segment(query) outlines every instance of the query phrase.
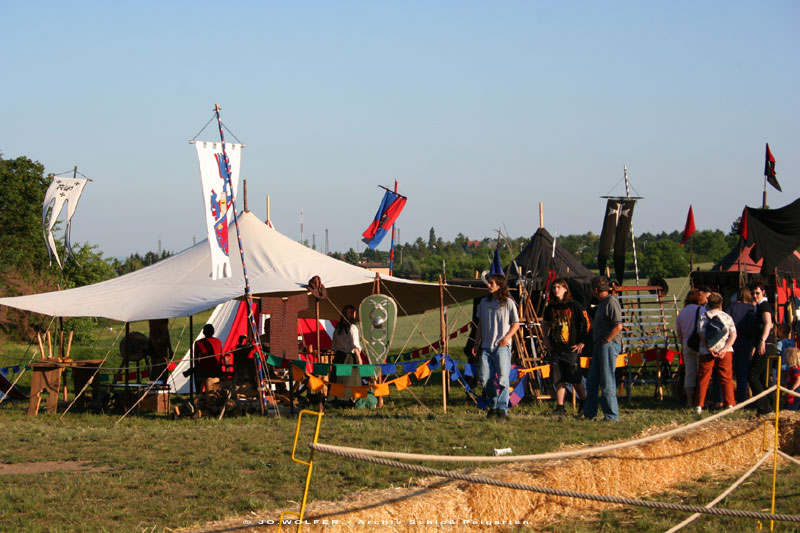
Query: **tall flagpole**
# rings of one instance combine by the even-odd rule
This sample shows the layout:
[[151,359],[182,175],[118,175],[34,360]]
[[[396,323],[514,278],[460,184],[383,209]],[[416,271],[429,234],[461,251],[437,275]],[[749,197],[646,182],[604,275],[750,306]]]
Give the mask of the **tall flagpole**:
[[[390,250],[389,273],[390,276],[393,275],[394,253],[395,243],[395,226],[394,222],[392,226],[391,245]],[[394,187],[394,193],[397,194],[398,190],[398,183],[395,178]]]
[[254,341],[256,358],[259,376],[259,395],[261,404],[262,412],[266,411],[266,400],[265,393],[263,389],[264,373],[263,356],[261,345],[258,341],[258,337],[254,314],[252,308],[252,298],[245,260],[243,243],[240,230],[233,191],[230,164],[227,154],[224,134],[220,116],[220,107],[215,103],[215,112],[218,124],[222,148],[222,152],[225,164],[225,178],[229,193],[231,206],[233,213],[245,285],[245,298],[248,320]]

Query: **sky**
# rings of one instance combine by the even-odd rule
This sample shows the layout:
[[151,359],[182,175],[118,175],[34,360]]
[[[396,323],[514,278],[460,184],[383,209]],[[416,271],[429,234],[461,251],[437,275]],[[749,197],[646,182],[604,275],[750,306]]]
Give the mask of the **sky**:
[[[539,224],[538,204],[543,203],[545,227],[553,234],[600,233],[606,195],[624,195],[623,168],[627,166],[632,195],[643,197],[634,213],[634,233],[682,230],[691,203],[698,229],[728,229],[746,205],[761,207],[765,143],[770,143],[782,192],[769,188],[768,205],[779,207],[800,197],[800,31],[800,3],[793,1],[323,1],[70,1],[0,1],[0,47],[3,51],[1,94],[3,105],[0,151],[4,160],[24,156],[43,164],[47,173],[70,175],[73,167],[93,181],[87,185],[72,224],[72,242],[96,244],[106,256],[120,257],[160,249],[178,252],[206,238],[196,150],[189,144],[219,105],[231,140],[245,143],[240,175],[247,180],[249,210],[264,220],[268,194],[275,228],[299,240],[303,210],[303,237],[322,251],[327,229],[330,251],[364,250],[360,237],[375,214],[383,194],[378,185],[397,186],[409,202],[397,222],[400,243],[428,238],[430,229],[447,241],[462,233],[473,240],[495,235],[498,228],[511,237],[532,236]],[[219,133],[212,123],[197,139],[215,141]],[[378,249],[389,250],[388,237]]]

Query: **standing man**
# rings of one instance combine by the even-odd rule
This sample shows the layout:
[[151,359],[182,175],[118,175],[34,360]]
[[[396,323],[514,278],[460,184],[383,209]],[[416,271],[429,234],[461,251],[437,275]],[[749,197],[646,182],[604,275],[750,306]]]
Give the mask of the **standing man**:
[[609,280],[603,276],[598,276],[592,279],[591,285],[594,295],[599,301],[593,323],[593,345],[592,358],[587,381],[587,395],[584,407],[584,416],[588,419],[593,419],[597,416],[598,398],[598,389],[602,390],[600,405],[603,411],[605,421],[619,421],[615,374],[617,358],[621,350],[621,332],[623,328],[621,308],[617,298],[612,295]]
[[[484,397],[488,400],[487,418],[497,417],[506,420],[509,397],[509,381],[511,361],[511,351],[513,338],[519,327],[519,317],[515,303],[510,297],[505,276],[498,274],[488,276],[488,288],[490,295],[482,299],[476,313],[477,323],[477,336],[473,352],[476,356],[480,352],[480,374]],[[496,376],[497,387],[493,381]]]

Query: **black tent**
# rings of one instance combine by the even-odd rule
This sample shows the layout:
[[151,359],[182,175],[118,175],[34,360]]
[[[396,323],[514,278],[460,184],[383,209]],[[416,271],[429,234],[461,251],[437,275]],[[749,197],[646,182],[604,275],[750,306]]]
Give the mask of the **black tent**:
[[553,279],[560,278],[566,278],[574,298],[583,304],[588,305],[591,295],[590,285],[591,279],[597,275],[584,266],[552,237],[546,229],[539,228],[525,247],[505,270],[512,285],[520,285],[520,269],[526,289],[532,293],[537,292],[542,293]]

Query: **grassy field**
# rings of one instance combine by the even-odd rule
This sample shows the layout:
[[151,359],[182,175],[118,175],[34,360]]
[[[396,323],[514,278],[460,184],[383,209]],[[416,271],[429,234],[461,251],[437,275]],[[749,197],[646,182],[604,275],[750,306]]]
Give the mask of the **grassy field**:
[[[290,461],[296,421],[291,416],[169,420],[163,416],[147,414],[122,418],[119,413],[95,414],[72,411],[64,416],[26,416],[27,402],[0,403],[0,420],[6,437],[0,441],[0,467],[17,465],[22,472],[0,475],[0,531],[165,531],[243,515],[275,520],[282,509],[299,509],[306,469]],[[320,442],[403,452],[474,455],[489,455],[494,448],[511,447],[516,455],[553,451],[567,445],[582,445],[629,438],[646,429],[694,421],[697,417],[668,397],[664,402],[653,401],[653,385],[634,386],[632,401],[621,401],[621,423],[598,424],[571,417],[560,419],[551,416],[552,404],[525,400],[511,411],[511,419],[504,424],[488,423],[459,385],[453,382],[446,415],[442,410],[440,373],[434,373],[426,383],[418,382],[404,391],[393,391],[382,410],[328,409],[323,419]],[[345,493],[407,485],[414,476],[410,472],[318,455],[311,484],[309,500],[335,500]],[[664,531],[685,516],[638,509],[627,509],[593,515],[570,516],[547,527],[551,531]],[[438,340],[438,311],[400,321],[392,351],[405,352]],[[689,479],[685,485],[653,499],[691,503],[706,502],[727,487],[727,479]],[[768,510],[771,477],[762,474],[728,498],[730,508]],[[110,366],[119,363],[116,335],[120,324],[99,324],[97,340],[91,346],[75,346],[74,358],[101,358],[108,351]],[[795,512],[800,509],[799,468],[787,467],[780,472],[778,512]],[[694,531],[739,531],[756,528],[755,521],[703,518],[688,529]],[[86,462],[86,469],[25,473],[26,464],[45,461]],[[189,346],[188,319],[171,322],[172,341],[180,354]],[[0,366],[7,366],[33,354],[25,346],[5,345]],[[451,332],[469,321],[471,306],[465,305],[448,309]],[[466,335],[451,341],[450,354],[461,361]],[[311,423],[303,426],[300,443],[311,441]],[[195,333],[203,325],[208,313],[194,317]],[[434,468],[457,469],[451,464],[432,464]],[[26,390],[29,371],[19,383]],[[146,323],[131,327],[146,332]],[[778,531],[791,530],[778,523]]]
[[[0,407],[0,417],[7,437],[0,442],[0,456],[6,465],[45,461],[88,461],[94,470],[5,475],[0,490],[0,531],[159,531],[247,514],[274,520],[282,509],[298,509],[306,469],[289,461],[296,421],[290,417],[253,417],[172,421],[158,416],[127,417],[117,424],[119,415],[69,414],[62,419],[52,416],[27,417],[24,404],[4,402]],[[394,394],[381,410],[328,410],[323,418],[320,442],[405,452],[488,455],[495,448],[511,447],[515,454],[533,454],[557,449],[562,446],[629,438],[644,429],[695,420],[694,415],[667,402],[662,405],[651,400],[651,387],[636,388],[632,403],[622,402],[621,423],[599,424],[569,417],[562,420],[550,416],[552,405],[525,402],[511,411],[511,420],[503,424],[487,422],[461,391],[453,389],[447,414],[442,413],[438,373],[425,386],[418,385]],[[322,455],[316,460],[309,500],[333,500],[350,491],[405,486],[414,474]],[[553,531],[585,531],[629,529],[655,531],[680,521],[677,515],[630,509],[551,526]],[[658,500],[702,502],[721,491],[725,480],[697,479]],[[763,509],[769,497],[770,478],[766,475],[731,497],[732,508]],[[779,507],[784,513],[800,508],[800,494],[797,490],[798,468],[782,470],[781,494]],[[701,528],[731,531],[754,528],[754,521],[703,518]],[[311,441],[311,423],[305,424],[299,442]],[[433,463],[433,468],[457,468]]]

